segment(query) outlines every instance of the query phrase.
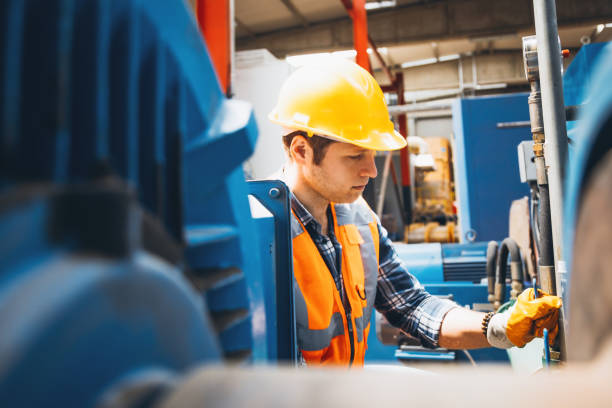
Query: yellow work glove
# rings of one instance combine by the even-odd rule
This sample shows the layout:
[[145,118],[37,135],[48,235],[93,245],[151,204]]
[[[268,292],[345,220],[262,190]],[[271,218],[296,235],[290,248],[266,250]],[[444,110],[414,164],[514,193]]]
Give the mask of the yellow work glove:
[[539,297],[535,300],[533,289],[531,288],[522,292],[513,306],[505,312],[496,314],[490,320],[487,332],[487,339],[492,346],[500,348],[509,348],[513,346],[522,347],[536,337],[542,337],[545,327],[549,332],[549,345],[553,344],[558,332],[558,315],[562,302],[560,297],[548,295],[538,290]]
[[524,291],[519,295],[508,320],[506,330],[507,337],[515,346],[522,347],[536,337],[542,337],[545,327],[549,332],[549,345],[553,344],[558,332],[558,316],[562,303],[561,297],[548,295],[538,289],[539,297],[534,299],[534,290],[531,288]]

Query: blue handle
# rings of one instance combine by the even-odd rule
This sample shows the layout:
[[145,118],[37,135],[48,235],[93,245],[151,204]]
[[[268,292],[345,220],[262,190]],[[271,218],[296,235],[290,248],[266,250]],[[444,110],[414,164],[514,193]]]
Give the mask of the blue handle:
[[549,334],[548,329],[544,329],[543,331],[544,345],[545,365],[548,368],[550,365],[550,357],[549,338]]

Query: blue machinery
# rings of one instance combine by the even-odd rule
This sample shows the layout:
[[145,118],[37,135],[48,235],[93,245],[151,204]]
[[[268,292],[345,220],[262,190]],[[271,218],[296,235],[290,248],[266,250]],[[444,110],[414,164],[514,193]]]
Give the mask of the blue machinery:
[[[461,244],[450,244],[429,243],[425,244],[395,244],[398,255],[408,266],[411,273],[415,275],[430,294],[452,300],[461,305],[477,311],[492,311],[492,305],[487,301],[486,262],[487,243]],[[376,312],[371,321],[372,326],[377,328],[376,334],[369,337],[366,362],[375,362],[396,360],[403,361],[469,361],[465,354],[451,350],[433,351],[417,346],[398,348],[398,333],[387,324],[386,331],[380,328],[386,324]],[[508,360],[506,352],[498,349],[489,348],[478,350],[469,351],[476,361],[503,362]],[[385,336],[385,331],[390,333]]]
[[528,126],[518,127],[512,124],[529,123],[529,113],[526,94],[511,94],[510,95],[457,99],[453,103],[452,109],[455,146],[454,158],[456,165],[456,188],[459,205],[458,213],[461,242],[500,240],[508,235],[508,214],[512,200],[528,196],[529,190],[526,185],[521,183],[518,176],[519,170],[516,158],[516,147],[520,142],[531,138]]
[[[277,181],[246,183],[240,165],[252,153],[257,130],[249,106],[223,97],[196,25],[185,8],[163,0],[6,0],[0,6],[0,40],[3,44],[0,67],[0,112],[2,116],[0,146],[0,401],[7,406],[56,405],[61,406],[88,406],[98,404],[144,406],[152,404],[194,366],[225,360],[267,362],[296,360],[291,297],[290,257],[287,189]],[[452,295],[460,304],[486,303],[486,286],[480,283],[484,250],[482,245],[399,247],[399,252],[411,259],[413,271],[434,295]],[[567,225],[574,226],[580,188],[594,155],[611,146],[601,130],[601,122],[610,119],[611,92],[602,92],[593,103],[593,113],[588,113],[570,176]],[[609,66],[597,74],[597,84],[609,79]],[[371,341],[368,358],[376,358],[377,341]]]
[[196,25],[185,7],[169,1],[79,0],[9,0],[1,3],[0,111],[2,127],[0,139],[0,266],[0,401],[7,406],[39,406],[51,401],[58,406],[88,406],[130,397],[134,406],[154,399],[188,370],[202,363],[231,360],[290,361],[295,359],[290,277],[279,273],[276,280],[261,273],[291,270],[288,224],[265,215],[256,221],[271,231],[259,241],[256,222],[250,217],[249,192],[274,214],[288,214],[287,191],[273,182],[246,184],[240,164],[254,151],[256,128],[251,109],[245,102],[224,99]]

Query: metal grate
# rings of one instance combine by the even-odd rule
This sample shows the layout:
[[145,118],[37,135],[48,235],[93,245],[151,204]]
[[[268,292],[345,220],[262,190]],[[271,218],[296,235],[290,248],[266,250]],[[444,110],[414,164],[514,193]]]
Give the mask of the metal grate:
[[486,278],[486,262],[475,261],[477,262],[444,262],[443,267],[444,281],[462,281],[479,282],[484,278]]
[[[471,262],[443,262],[443,269],[444,281],[467,281],[476,283],[480,283],[486,276],[486,261],[473,261]],[[507,267],[506,276],[510,278],[510,270],[508,265]]]

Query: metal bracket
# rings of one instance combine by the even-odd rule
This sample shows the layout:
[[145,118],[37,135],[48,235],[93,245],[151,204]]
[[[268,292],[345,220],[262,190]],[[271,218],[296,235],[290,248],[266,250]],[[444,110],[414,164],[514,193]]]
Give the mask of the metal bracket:
[[278,361],[297,362],[297,342],[293,293],[293,274],[290,220],[290,191],[286,184],[279,180],[257,180],[248,182],[249,194],[256,198],[274,217],[276,300],[277,309]]

